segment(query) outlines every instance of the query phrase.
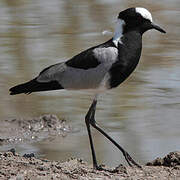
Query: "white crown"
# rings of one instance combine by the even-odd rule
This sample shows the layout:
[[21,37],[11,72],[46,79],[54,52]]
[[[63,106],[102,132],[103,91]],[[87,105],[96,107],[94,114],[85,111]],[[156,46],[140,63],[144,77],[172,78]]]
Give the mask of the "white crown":
[[152,16],[150,12],[146,9],[141,7],[136,7],[135,9],[137,13],[141,14],[142,17],[151,21],[152,23]]

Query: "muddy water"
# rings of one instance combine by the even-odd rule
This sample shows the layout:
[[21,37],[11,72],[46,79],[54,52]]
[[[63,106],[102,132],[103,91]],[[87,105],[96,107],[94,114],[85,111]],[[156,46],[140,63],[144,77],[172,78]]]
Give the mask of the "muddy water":
[[[50,113],[55,114],[66,119],[75,128],[73,133],[64,138],[57,138],[51,141],[43,141],[31,144],[20,144],[5,146],[1,146],[0,150],[8,149],[13,146],[21,153],[34,152],[49,159],[59,160],[63,160],[72,156],[81,157],[91,162],[91,157],[86,129],[84,122],[84,117],[90,104],[92,99],[92,95],[85,92],[59,91],[39,93],[28,95],[9,96],[8,89],[13,86],[19,83],[24,82],[36,76],[41,70],[49,65],[65,60],[85,49],[103,42],[107,40],[111,37],[111,33],[102,34],[103,31],[113,32],[114,22],[118,12],[128,7],[137,6],[144,6],[152,12],[154,21],[162,26],[168,32],[165,35],[155,31],[150,31],[145,34],[143,38],[143,50],[140,64],[136,70],[127,81],[117,88],[105,94],[100,97],[97,109],[97,120],[106,131],[124,147],[138,160],[142,163],[157,156],[162,156],[171,151],[180,150],[180,133],[179,129],[180,125],[180,85],[179,81],[180,77],[180,21],[178,17],[180,16],[180,5],[179,0],[164,0],[160,2],[154,0],[148,1],[123,1],[115,0],[111,1],[103,0],[86,1],[80,0],[76,1],[56,0],[49,1],[45,0],[41,0],[37,1],[33,0],[26,1],[20,0],[13,1],[9,0],[0,0],[0,97],[1,101],[0,106],[0,120],[16,117],[32,117]],[[97,132],[93,131],[98,160],[111,165],[115,165],[123,161],[122,154],[108,142]]]

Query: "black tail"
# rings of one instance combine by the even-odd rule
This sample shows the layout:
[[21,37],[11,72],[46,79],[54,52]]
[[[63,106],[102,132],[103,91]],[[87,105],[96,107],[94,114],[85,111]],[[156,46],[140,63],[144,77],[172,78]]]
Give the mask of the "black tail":
[[35,79],[32,80],[28,82],[18,85],[14,87],[10,88],[10,95],[14,95],[23,93],[28,94],[33,93],[31,92],[46,91],[51,90],[64,89],[57,81],[45,82],[38,82],[35,77]]

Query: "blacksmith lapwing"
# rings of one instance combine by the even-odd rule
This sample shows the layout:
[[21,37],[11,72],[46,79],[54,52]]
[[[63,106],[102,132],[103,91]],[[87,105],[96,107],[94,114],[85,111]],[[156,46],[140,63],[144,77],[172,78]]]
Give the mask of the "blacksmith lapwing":
[[56,64],[46,68],[42,71],[40,73],[37,77],[30,81],[16,86],[10,89],[10,94],[13,95],[22,93],[29,94],[33,92],[62,89],[71,90],[94,90],[95,97],[85,117],[85,121],[89,137],[94,169],[102,170],[102,167],[98,166],[92,139],[90,125],[96,129],[114,144],[123,154],[126,160],[130,166],[135,165],[140,167],[122,147],[116,142],[98,126],[95,120],[95,113],[97,101],[97,95],[102,92],[116,87],[120,84],[131,74],[138,64],[140,58],[142,46],[142,37],[143,33],[151,29],[155,29],[163,33],[166,33],[163,29],[153,23],[151,13],[147,9],[141,7],[129,8],[119,13],[114,35],[111,39],[106,42],[88,49],[73,57],[67,61]]

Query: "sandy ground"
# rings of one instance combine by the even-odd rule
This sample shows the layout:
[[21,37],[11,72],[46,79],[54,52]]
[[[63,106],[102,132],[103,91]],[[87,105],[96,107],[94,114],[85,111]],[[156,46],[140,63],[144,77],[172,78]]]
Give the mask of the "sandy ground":
[[[63,163],[58,161],[51,161],[44,159],[39,159],[35,158],[33,154],[25,154],[24,156],[20,156],[16,153],[14,149],[13,149],[8,152],[0,152],[0,179],[3,180],[60,180],[58,179],[65,180],[77,179],[80,180],[146,180],[176,180],[180,179],[180,152],[173,152],[169,154],[163,158],[158,158],[152,162],[149,163],[141,169],[134,167],[126,167],[122,165],[116,168],[114,173],[107,171],[99,171],[95,170],[85,162],[80,159],[71,159]],[[112,170],[107,167],[103,167],[108,170]]]
[[[90,166],[85,162],[80,159],[70,159],[63,163],[58,161],[51,161],[44,159],[39,159],[34,156],[34,154],[25,154],[23,157],[17,154],[13,148],[9,151],[5,152],[0,152],[0,180],[60,180],[67,180],[71,179],[84,180],[180,180],[180,152],[172,152],[163,158],[158,158],[153,161],[146,164],[146,166],[142,166],[142,169],[135,167],[130,167],[121,165],[113,169],[105,167],[106,171],[98,171],[93,169],[91,164]],[[67,133],[72,131],[72,129],[64,120],[60,120],[57,116],[53,115],[46,115],[39,117],[26,120],[22,119],[14,119],[1,121],[0,134],[0,145],[12,143],[18,143],[30,141],[39,141],[57,136],[66,136]]]

